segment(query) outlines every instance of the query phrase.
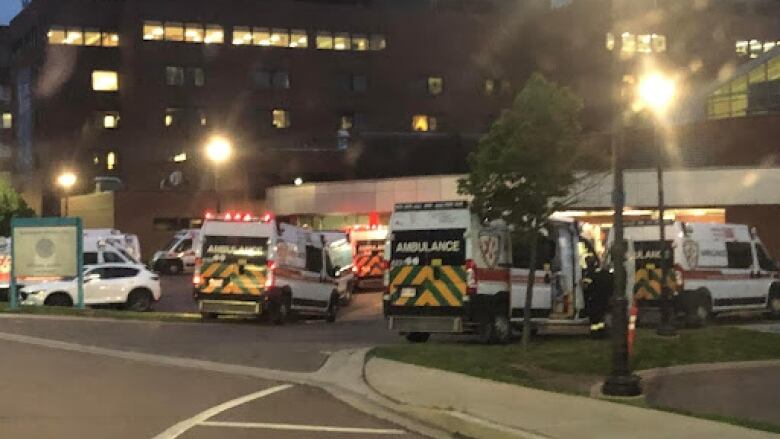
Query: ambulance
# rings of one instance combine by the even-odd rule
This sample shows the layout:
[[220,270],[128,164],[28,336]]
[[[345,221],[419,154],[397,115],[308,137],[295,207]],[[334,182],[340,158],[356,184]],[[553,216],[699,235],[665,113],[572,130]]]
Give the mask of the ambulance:
[[193,244],[196,240],[201,229],[184,229],[177,232],[169,242],[153,255],[150,266],[154,270],[161,273],[173,275],[183,273],[192,273],[195,267],[195,251]]
[[387,236],[387,227],[379,225],[357,225],[352,227],[348,231],[348,235],[354,254],[353,270],[356,277],[356,287],[362,289],[370,289],[379,290],[383,287],[384,267],[384,257],[385,243]]
[[207,215],[196,242],[196,265],[193,279],[195,300],[203,317],[209,319],[222,315],[241,315],[256,316],[267,314],[274,323],[284,324],[292,313],[323,316],[331,323],[336,320],[340,304],[348,294],[353,278],[351,267],[351,250],[344,256],[344,248],[349,249],[344,233],[321,233],[279,222],[270,214],[259,217],[246,213],[229,212],[219,216]]
[[[687,325],[692,327],[703,326],[715,314],[730,311],[764,311],[774,318],[780,318],[780,282],[777,263],[770,255],[762,243],[755,230],[746,225],[666,221],[665,228],[667,245],[671,245],[672,260],[666,262],[671,269],[665,282],[673,292],[675,311],[684,318]],[[661,257],[659,225],[657,221],[627,223],[624,234],[628,244],[627,261],[627,296],[636,302],[640,309],[640,317],[642,308],[657,306],[661,288]],[[610,233],[608,245],[613,241]]]
[[[390,329],[397,331],[411,342],[426,342],[432,333],[477,334],[483,342],[507,342],[513,326],[522,324],[529,271],[527,247],[521,245],[513,246],[509,227],[501,221],[485,224],[472,214],[466,201],[406,203],[396,205],[390,221],[385,253],[388,263],[385,279],[384,311]],[[586,310],[585,295],[582,288],[583,268],[580,264],[581,243],[576,222],[566,219],[552,221],[539,242],[538,259],[531,313],[533,325],[588,325],[592,323]]]

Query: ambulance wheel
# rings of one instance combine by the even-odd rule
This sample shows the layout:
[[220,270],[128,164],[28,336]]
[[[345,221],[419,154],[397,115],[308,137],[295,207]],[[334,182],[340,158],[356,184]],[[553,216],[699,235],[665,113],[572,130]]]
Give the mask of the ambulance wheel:
[[346,290],[344,295],[340,299],[340,305],[343,306],[347,306],[351,303],[355,288],[354,283],[350,282]]
[[411,343],[424,343],[428,341],[430,337],[431,333],[421,332],[413,332],[405,335],[405,338]]
[[271,321],[276,325],[283,325],[289,321],[291,312],[291,295],[288,293],[283,293],[282,295],[272,308],[271,313]]
[[769,318],[774,319],[780,319],[780,284],[776,284],[771,286],[768,302],[768,312]]
[[487,344],[503,344],[508,342],[511,337],[511,326],[508,316],[502,313],[497,313],[490,316],[488,321],[481,324],[479,330],[479,337],[481,342]]
[[705,289],[701,288],[694,291],[683,301],[686,305],[685,310],[685,322],[687,327],[692,328],[700,328],[706,325],[712,316],[712,303],[709,292]]
[[326,315],[326,320],[328,323],[332,323],[336,322],[337,316],[339,311],[339,307],[340,299],[337,293],[333,293],[331,297]]
[[183,268],[181,262],[177,261],[169,261],[165,263],[164,268],[164,272],[167,274],[171,275],[175,275],[180,274],[183,270]]

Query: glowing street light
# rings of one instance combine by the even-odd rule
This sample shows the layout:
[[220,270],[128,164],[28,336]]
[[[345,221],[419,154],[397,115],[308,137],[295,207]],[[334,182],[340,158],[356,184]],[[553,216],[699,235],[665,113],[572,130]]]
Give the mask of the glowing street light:
[[300,177],[298,177],[294,179],[294,185],[297,186],[301,186],[303,183],[304,182],[302,178]]
[[65,171],[58,176],[56,181],[58,186],[62,188],[64,195],[64,216],[68,217],[68,213],[69,207],[68,205],[69,201],[69,192],[77,182],[77,178],[76,174],[70,171]]
[[213,163],[213,170],[214,190],[216,198],[216,209],[217,213],[221,213],[221,202],[219,194],[219,165],[228,161],[232,155],[233,147],[230,140],[221,136],[213,136],[208,142],[205,147],[205,151],[206,157]]
[[675,81],[671,78],[660,73],[652,73],[640,78],[638,86],[638,95],[641,102],[644,106],[652,110],[656,115],[661,116],[666,114],[674,99],[677,91],[677,87]]

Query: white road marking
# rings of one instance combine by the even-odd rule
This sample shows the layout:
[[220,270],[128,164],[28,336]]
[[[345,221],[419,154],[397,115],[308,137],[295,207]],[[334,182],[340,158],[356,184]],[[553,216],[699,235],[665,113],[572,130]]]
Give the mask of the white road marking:
[[353,428],[309,425],[281,424],[275,423],[255,423],[233,422],[203,421],[198,425],[202,426],[215,427],[240,428],[269,429],[276,430],[301,431],[328,432],[343,433],[366,434],[393,435],[402,435],[407,433],[403,430],[395,429]]
[[265,397],[292,387],[291,383],[270,388],[237,398],[218,405],[208,409],[190,418],[180,422],[154,437],[153,439],[175,439],[192,428],[202,423],[212,417],[220,413],[251,401]]

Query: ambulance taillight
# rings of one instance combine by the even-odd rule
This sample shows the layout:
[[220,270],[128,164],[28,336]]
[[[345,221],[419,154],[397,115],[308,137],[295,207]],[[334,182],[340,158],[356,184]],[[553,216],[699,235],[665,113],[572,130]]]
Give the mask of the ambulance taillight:
[[381,260],[381,267],[383,271],[383,284],[386,289],[389,289],[390,283],[390,266],[389,261],[385,260]]
[[276,265],[275,261],[268,260],[267,263],[267,271],[266,275],[265,288],[268,289],[274,288],[276,284],[275,279],[275,273]]
[[467,293],[469,296],[477,294],[477,285],[478,281],[477,276],[477,270],[476,263],[472,259],[466,260],[465,266],[466,268],[466,273]]

